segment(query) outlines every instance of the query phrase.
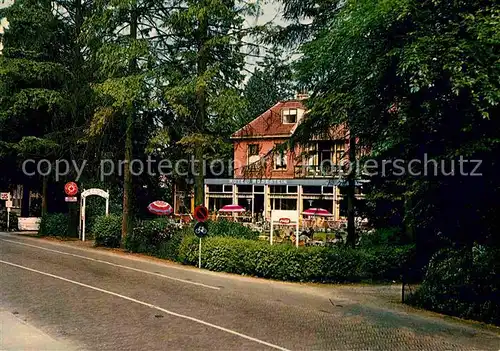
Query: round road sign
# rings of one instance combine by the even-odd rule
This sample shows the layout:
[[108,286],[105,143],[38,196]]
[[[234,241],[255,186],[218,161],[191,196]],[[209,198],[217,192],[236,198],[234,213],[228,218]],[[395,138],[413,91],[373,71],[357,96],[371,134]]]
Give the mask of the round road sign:
[[205,206],[201,205],[199,206],[197,206],[194,211],[194,217],[200,222],[205,222],[208,218],[208,210]]
[[206,223],[204,222],[199,222],[195,224],[194,228],[194,232],[196,236],[200,238],[205,237],[208,233],[208,227]]
[[78,192],[78,187],[76,183],[72,182],[68,182],[65,186],[64,189],[67,196],[71,197],[75,196]]

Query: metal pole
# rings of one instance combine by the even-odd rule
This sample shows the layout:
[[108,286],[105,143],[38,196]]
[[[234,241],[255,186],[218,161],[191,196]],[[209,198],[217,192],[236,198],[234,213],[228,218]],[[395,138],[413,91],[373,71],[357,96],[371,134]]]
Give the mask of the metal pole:
[[86,203],[86,197],[84,197],[83,200],[83,206],[82,227],[82,241],[85,241],[85,230],[86,228],[85,223],[85,215],[86,209],[85,211]]
[[272,214],[271,216],[271,220],[270,225],[271,223],[270,234],[270,245],[273,245],[273,223]]
[[9,206],[7,209],[7,232],[11,231],[10,230],[10,212],[11,208]]
[[201,268],[201,257],[202,243],[202,239],[200,236],[199,241],[199,268]]
[[298,219],[297,217],[296,233],[296,246],[298,249],[299,245],[299,224]]

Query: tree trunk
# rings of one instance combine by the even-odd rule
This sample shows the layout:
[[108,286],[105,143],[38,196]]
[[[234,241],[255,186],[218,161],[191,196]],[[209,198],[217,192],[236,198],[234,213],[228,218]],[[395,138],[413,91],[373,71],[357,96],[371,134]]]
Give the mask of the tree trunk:
[[350,171],[348,175],[347,200],[347,218],[348,216],[347,240],[346,241],[349,246],[354,248],[357,240],[355,224],[355,208],[354,204],[355,200],[356,162],[356,140],[354,136],[350,134],[349,141],[349,153]]
[[[200,19],[197,62],[197,73],[198,79],[201,79],[207,70],[207,61],[208,61],[206,48],[208,31],[208,18],[206,14],[203,14],[203,18]],[[197,164],[195,178],[195,205],[200,205],[204,204],[204,174],[205,170],[203,164],[203,158],[204,150],[201,145],[196,148],[195,156]],[[206,117],[206,90],[204,84],[197,83],[196,93],[198,116],[197,120],[200,134],[204,135],[204,128]]]
[[405,236],[413,242],[415,242],[415,231],[412,222],[411,214],[412,208],[412,201],[411,196],[407,195],[404,195],[404,221],[403,219],[404,224]]
[[[124,184],[123,202],[122,223],[122,246],[126,237],[130,233],[132,225],[131,211],[133,191],[133,181],[130,167],[133,155],[133,137],[134,115],[135,111],[133,102],[127,114],[126,123],[125,147]],[[130,30],[130,36],[133,41],[137,38],[137,15],[136,10],[134,7],[131,11]],[[129,64],[130,75],[136,71],[136,60],[132,59]]]
[[30,215],[30,189],[28,185],[24,184],[23,187],[22,197],[21,212],[21,217],[29,217]]
[[48,196],[48,178],[47,176],[43,176],[42,181],[42,196],[41,213],[42,217],[46,215],[48,211],[47,212],[48,206],[47,202]]

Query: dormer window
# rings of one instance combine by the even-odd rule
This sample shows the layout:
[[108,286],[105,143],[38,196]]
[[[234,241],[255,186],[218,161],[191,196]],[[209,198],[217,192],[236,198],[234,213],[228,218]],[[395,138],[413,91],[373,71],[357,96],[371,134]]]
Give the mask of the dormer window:
[[293,124],[297,123],[298,109],[296,108],[291,108],[289,109],[283,109],[282,112],[282,120],[283,124]]

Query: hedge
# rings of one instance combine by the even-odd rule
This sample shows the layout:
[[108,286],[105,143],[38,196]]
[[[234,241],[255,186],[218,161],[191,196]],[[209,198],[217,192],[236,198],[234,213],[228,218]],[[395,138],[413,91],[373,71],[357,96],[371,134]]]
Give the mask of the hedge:
[[49,213],[42,216],[40,223],[39,231],[38,235],[51,236],[64,237],[68,236],[68,218],[67,214],[61,213]]
[[[333,283],[350,282],[399,280],[404,269],[414,250],[412,246],[388,247],[365,249],[332,248],[318,247],[302,247],[298,249],[291,245],[270,245],[266,242],[225,237],[209,237],[203,240],[202,259],[202,266],[206,269],[287,281]],[[177,260],[185,264],[194,265],[198,264],[198,238],[188,235],[183,238],[178,251]]]
[[223,220],[218,221],[208,221],[208,230],[209,236],[228,237],[257,240],[259,233],[247,227],[240,223]]
[[[9,230],[12,231],[17,231],[18,229],[18,217],[16,213],[15,212],[11,212],[9,216]],[[7,211],[1,211],[0,214],[0,230],[5,231],[7,230]]]
[[125,239],[124,245],[126,249],[132,252],[155,254],[160,250],[160,245],[168,241],[173,236],[177,229],[177,224],[173,221],[167,218],[160,218],[152,220],[145,220],[139,223]]
[[121,240],[122,220],[122,216],[114,215],[113,214],[106,216],[99,216],[96,220],[93,228],[95,240],[95,246],[102,246],[115,248],[120,246]]
[[444,249],[434,255],[429,264],[423,281],[414,294],[407,299],[407,303],[434,311],[468,319],[473,319],[493,324],[500,325],[500,249],[476,246],[473,250],[457,249]]

